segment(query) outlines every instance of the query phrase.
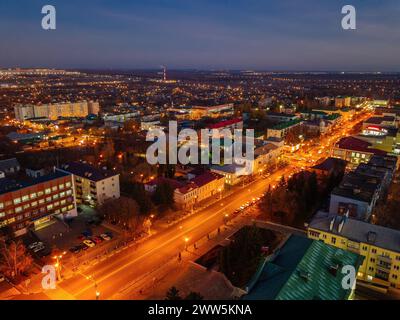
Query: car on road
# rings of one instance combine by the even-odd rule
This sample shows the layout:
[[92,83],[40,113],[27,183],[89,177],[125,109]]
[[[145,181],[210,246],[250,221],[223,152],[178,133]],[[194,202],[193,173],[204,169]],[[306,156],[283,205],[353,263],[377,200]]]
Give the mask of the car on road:
[[86,246],[91,248],[96,246],[96,243],[91,240],[87,239],[88,240],[84,240],[83,242]]
[[108,235],[104,233],[105,234],[101,234],[100,236],[103,240],[108,241],[112,240],[110,239],[112,238]]

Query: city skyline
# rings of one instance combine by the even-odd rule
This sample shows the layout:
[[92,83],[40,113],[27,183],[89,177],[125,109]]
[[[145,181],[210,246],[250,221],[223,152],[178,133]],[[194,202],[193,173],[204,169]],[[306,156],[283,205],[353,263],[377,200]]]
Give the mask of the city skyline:
[[227,1],[217,3],[210,1],[197,2],[177,1],[149,1],[145,3],[115,1],[111,4],[104,1],[77,3],[76,6],[56,1],[52,3],[57,11],[57,30],[43,30],[40,25],[42,17],[41,9],[45,4],[40,1],[32,1],[28,3],[14,3],[5,0],[0,6],[0,11],[5,14],[0,23],[2,40],[5,45],[0,56],[0,67],[41,67],[79,69],[155,69],[164,64],[170,69],[200,69],[204,70],[221,69],[240,70],[303,71],[311,70],[332,71],[398,71],[398,58],[400,51],[398,31],[400,6],[394,1],[387,1],[378,7],[374,1],[352,1],[357,13],[357,30],[345,30],[341,29],[341,8],[348,3],[341,1],[331,2],[311,0],[301,4],[288,1],[265,3],[239,1],[233,6]]

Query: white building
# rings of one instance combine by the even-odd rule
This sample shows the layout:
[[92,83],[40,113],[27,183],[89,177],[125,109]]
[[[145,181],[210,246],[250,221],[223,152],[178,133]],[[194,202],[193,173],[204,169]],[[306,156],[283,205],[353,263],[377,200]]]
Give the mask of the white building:
[[91,114],[98,114],[99,110],[99,106],[98,102],[94,102],[80,101],[82,102],[71,103],[71,102],[51,104],[39,105],[19,105],[14,107],[15,114],[15,118],[20,121],[24,121],[29,119],[38,118],[46,118],[52,120],[56,120],[60,117],[66,117],[64,118],[73,117],[83,118]]
[[115,174],[114,172],[107,170],[99,169],[85,163],[73,162],[64,165],[58,170],[60,171],[69,173],[73,175],[75,195],[77,203],[86,203],[92,205],[101,205],[108,199],[116,199],[120,197],[120,191],[119,174]]

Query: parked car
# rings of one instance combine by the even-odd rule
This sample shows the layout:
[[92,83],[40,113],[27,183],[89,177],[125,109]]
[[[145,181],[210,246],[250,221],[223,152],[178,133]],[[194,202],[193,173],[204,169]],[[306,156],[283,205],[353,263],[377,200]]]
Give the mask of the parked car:
[[81,241],[82,241],[86,239],[87,237],[82,234],[83,235],[80,235],[76,238]]
[[107,234],[112,240],[113,236],[113,233],[110,231],[105,232],[106,236]]
[[83,244],[78,245],[78,246],[81,250],[85,251],[90,248],[85,244],[81,243]]
[[104,241],[102,237],[98,236],[96,236],[91,239],[91,240],[97,244],[98,244]]
[[100,236],[103,240],[108,241],[112,240],[111,239],[111,237],[109,235],[105,234],[101,234]]
[[83,242],[86,246],[92,248],[90,247],[95,247],[96,245],[96,243],[94,241],[90,240],[86,239],[88,240],[84,240]]
[[83,249],[79,246],[73,246],[75,247],[71,247],[69,250],[70,252],[76,254],[78,253]]
[[35,242],[31,244],[28,247],[28,249],[32,250],[35,254],[36,253],[46,248],[45,247],[45,246],[43,242]]
[[43,242],[36,242],[29,244],[28,249],[32,250],[36,247],[44,245],[43,244]]
[[4,281],[5,281],[5,279],[4,275],[0,274],[0,283]]
[[42,245],[39,245],[33,248],[33,252],[36,253],[37,253],[45,249],[45,245],[44,244],[40,244]]

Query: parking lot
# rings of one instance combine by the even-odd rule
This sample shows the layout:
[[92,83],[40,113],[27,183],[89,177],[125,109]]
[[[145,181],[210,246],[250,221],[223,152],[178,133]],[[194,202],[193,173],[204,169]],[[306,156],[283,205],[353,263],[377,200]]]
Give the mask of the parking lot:
[[50,255],[53,251],[64,252],[69,256],[78,254],[82,252],[93,251],[94,248],[106,246],[105,244],[113,239],[118,238],[118,233],[107,228],[101,225],[101,221],[97,216],[95,211],[89,207],[83,206],[80,211],[77,217],[67,221],[54,220],[53,223],[45,228],[35,231],[27,235],[24,239],[25,244],[35,259],[41,259]]

